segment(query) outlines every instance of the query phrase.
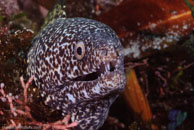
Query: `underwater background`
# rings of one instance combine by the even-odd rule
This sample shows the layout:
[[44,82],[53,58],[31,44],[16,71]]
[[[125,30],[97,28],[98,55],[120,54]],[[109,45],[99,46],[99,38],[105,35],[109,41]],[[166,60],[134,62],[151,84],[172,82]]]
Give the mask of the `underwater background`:
[[[194,44],[194,34],[193,30],[194,24],[194,19],[192,15],[194,10],[194,2],[191,0],[137,0],[66,0],[66,11],[67,17],[83,17],[98,20],[110,26],[118,35],[125,50],[125,71],[127,79],[127,84],[125,90],[111,107],[109,115],[104,125],[100,130],[189,130],[194,129]],[[19,77],[24,76],[25,82],[30,78],[26,76],[27,58],[27,54],[31,46],[31,41],[35,35],[39,32],[46,16],[49,10],[56,0],[0,0],[0,89],[4,90],[5,94],[21,101],[25,99]],[[33,83],[28,89],[28,102],[25,102],[31,110],[30,112],[34,120],[45,123],[54,122],[63,118],[60,111],[55,111],[44,104],[44,100],[40,96],[40,92]],[[33,121],[24,115],[13,115],[8,98],[4,97],[1,90],[0,97],[0,129],[19,124],[22,126],[27,126],[31,123],[34,129],[39,127],[36,123],[32,123]],[[24,107],[16,102],[12,102],[15,107],[24,111]]]

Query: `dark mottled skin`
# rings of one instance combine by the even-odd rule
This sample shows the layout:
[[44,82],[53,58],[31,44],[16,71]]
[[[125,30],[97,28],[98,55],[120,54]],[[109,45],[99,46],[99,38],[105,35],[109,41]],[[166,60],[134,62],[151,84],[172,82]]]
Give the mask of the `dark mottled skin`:
[[[28,73],[30,76],[34,75],[35,84],[41,89],[41,95],[46,97],[45,103],[56,109],[61,109],[64,115],[71,114],[71,121],[78,121],[79,125],[74,129],[85,130],[95,130],[102,126],[107,116],[110,106],[118,96],[120,92],[122,92],[125,86],[125,77],[123,63],[123,55],[119,53],[122,49],[122,46],[116,34],[111,28],[104,24],[93,20],[82,18],[59,18],[47,25],[32,41],[33,45],[28,55]],[[75,45],[81,42],[85,45],[85,56],[81,59],[77,59],[75,55]],[[83,81],[80,77],[84,77],[84,75],[91,74],[90,77],[95,77],[92,72],[96,72],[99,74],[97,78]],[[115,69],[106,69],[108,66]]]

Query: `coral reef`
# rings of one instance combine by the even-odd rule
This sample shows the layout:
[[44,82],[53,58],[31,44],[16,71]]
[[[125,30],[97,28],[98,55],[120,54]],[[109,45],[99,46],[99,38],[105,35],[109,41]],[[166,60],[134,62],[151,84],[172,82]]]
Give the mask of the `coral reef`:
[[[29,106],[27,105],[29,100],[28,97],[27,90],[33,79],[33,77],[30,78],[27,82],[28,83],[24,83],[24,80],[22,76],[20,79],[20,80],[23,90],[23,101],[18,98],[20,97],[14,96],[13,97],[11,93],[7,94],[5,92],[3,88],[4,88],[4,84],[2,82],[1,85],[0,92],[2,96],[0,96],[1,101],[7,103],[9,107],[9,109],[8,111],[4,109],[2,111],[0,108],[0,115],[4,117],[5,113],[9,115],[6,115],[6,118],[10,118],[6,120],[7,122],[2,127],[2,129],[41,129],[46,130],[51,128],[54,129],[59,129],[68,130],[72,127],[73,127],[77,126],[77,122],[75,122],[68,124],[70,117],[69,115],[64,117],[62,120],[57,121],[53,123],[43,123],[36,120],[31,114],[31,110]],[[27,119],[25,120],[27,121],[23,122],[23,118]],[[14,104],[19,104],[19,106],[17,105]],[[5,112],[6,111],[8,112]]]

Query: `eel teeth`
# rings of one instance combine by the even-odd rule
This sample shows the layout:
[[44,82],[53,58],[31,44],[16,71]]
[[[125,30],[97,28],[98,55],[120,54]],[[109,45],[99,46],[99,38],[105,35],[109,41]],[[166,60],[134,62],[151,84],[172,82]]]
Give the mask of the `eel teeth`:
[[110,71],[110,63],[108,63],[107,66],[108,71]]
[[106,64],[105,69],[105,71],[108,72],[108,66]]

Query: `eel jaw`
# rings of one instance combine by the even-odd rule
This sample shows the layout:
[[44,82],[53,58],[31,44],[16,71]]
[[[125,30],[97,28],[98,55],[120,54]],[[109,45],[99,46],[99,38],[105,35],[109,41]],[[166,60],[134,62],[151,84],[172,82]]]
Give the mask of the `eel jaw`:
[[71,80],[74,81],[91,81],[98,80],[98,79],[103,77],[108,74],[112,73],[116,73],[120,68],[118,64],[118,61],[114,60],[116,61],[107,62],[105,63],[101,63],[96,71],[93,72],[85,75],[79,76]]

